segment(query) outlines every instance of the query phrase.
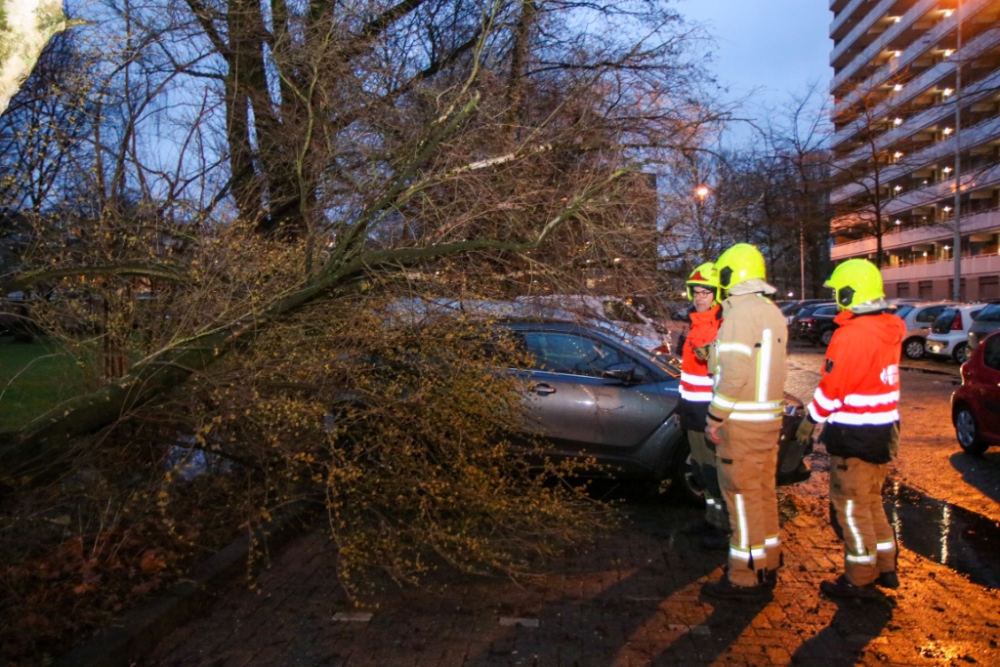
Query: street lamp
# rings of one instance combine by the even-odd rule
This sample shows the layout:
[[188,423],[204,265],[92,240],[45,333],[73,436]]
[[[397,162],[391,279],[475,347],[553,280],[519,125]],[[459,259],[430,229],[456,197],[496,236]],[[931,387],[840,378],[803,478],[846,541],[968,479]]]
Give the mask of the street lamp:
[[702,200],[706,199],[705,198],[710,192],[709,187],[702,185],[697,188],[695,192],[698,197]]

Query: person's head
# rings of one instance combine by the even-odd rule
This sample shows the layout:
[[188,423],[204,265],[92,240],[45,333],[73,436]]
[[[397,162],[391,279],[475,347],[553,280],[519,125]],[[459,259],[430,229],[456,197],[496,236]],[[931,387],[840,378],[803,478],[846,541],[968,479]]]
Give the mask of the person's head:
[[724,251],[715,263],[715,267],[718,273],[720,289],[729,290],[736,285],[754,279],[766,280],[766,268],[763,256],[755,246],[745,243],[739,243]]
[[865,305],[885,298],[882,276],[878,268],[868,260],[862,259],[850,259],[838,265],[824,285],[835,291],[835,300],[841,310],[864,310]]
[[708,262],[700,265],[693,271],[686,282],[687,294],[697,312],[705,312],[712,308],[718,301],[718,275],[712,262]]

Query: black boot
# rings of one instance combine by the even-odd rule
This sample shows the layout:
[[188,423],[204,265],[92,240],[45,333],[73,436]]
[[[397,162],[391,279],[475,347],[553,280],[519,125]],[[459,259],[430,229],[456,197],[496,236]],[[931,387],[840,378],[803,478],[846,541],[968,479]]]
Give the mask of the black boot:
[[777,585],[777,577],[778,569],[767,569],[762,572],[762,584],[770,590],[774,590]]
[[881,572],[875,582],[877,586],[885,588],[895,589],[899,588],[900,584],[896,571],[888,571],[886,572]]
[[881,595],[874,584],[868,584],[861,586],[855,586],[848,581],[845,575],[841,575],[835,580],[821,582],[820,587],[821,592],[831,597],[838,598],[846,598],[869,599],[877,598]]
[[706,582],[701,589],[702,593],[713,598],[739,600],[751,602],[762,601],[770,599],[772,595],[771,590],[762,584],[751,586],[739,586],[731,583],[727,574],[715,582]]

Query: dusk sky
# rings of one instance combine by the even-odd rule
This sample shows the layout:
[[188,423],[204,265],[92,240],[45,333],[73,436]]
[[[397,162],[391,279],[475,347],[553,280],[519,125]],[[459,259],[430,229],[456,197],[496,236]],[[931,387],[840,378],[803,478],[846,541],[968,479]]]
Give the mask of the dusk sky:
[[676,0],[675,8],[689,20],[704,25],[715,39],[713,68],[721,85],[730,88],[732,98],[739,98],[755,90],[754,101],[759,106],[778,107],[793,94],[803,93],[809,83],[818,82],[821,90],[825,93],[833,73],[827,62],[832,43],[828,36],[829,25],[833,17],[827,0]]

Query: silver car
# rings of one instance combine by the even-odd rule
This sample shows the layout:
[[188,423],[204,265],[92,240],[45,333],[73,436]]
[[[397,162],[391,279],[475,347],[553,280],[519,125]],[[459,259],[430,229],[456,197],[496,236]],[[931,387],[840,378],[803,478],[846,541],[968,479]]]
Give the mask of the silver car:
[[936,318],[947,309],[956,305],[948,300],[938,302],[907,303],[899,306],[896,313],[904,322],[906,326],[906,332],[902,344],[903,352],[909,359],[918,359],[924,356],[926,339]]
[[1000,301],[993,301],[986,305],[973,319],[973,323],[969,330],[967,344],[970,352],[987,336],[992,332],[1000,329]]
[[[672,358],[652,354],[592,328],[562,322],[512,322],[501,324],[523,344],[533,361],[533,368],[513,369],[524,377],[528,424],[524,425],[527,433],[543,439],[552,458],[593,458],[616,477],[652,481],[671,480],[682,496],[697,497],[700,491],[690,477],[689,448],[677,414],[680,370]],[[790,483],[808,478],[809,472],[794,446],[794,433],[803,415],[802,403],[789,396],[783,425],[778,483]]]

